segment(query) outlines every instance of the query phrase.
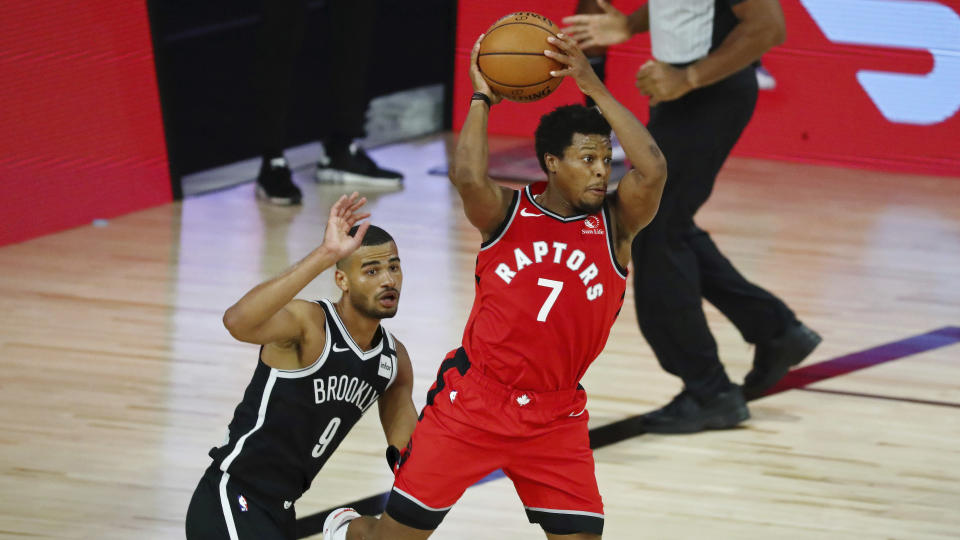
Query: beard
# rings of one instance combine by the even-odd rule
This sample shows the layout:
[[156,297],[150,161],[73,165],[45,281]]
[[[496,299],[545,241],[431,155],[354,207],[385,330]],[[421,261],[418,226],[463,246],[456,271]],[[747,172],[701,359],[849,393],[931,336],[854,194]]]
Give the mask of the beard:
[[574,207],[577,212],[585,214],[591,214],[595,213],[601,209],[603,204],[603,198],[599,202],[591,204],[587,203],[583,201],[579,201]]
[[[350,300],[354,309],[364,316],[374,319],[383,319],[392,318],[397,314],[398,303],[392,307],[383,307],[378,304],[376,298],[368,299],[359,299],[351,296]],[[399,292],[397,292],[397,302],[399,299]]]

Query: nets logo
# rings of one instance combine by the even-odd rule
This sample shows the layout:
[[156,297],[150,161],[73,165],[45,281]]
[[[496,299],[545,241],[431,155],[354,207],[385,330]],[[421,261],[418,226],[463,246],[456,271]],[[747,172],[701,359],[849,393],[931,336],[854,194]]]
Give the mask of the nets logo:
[[884,117],[890,122],[921,125],[930,125],[942,122],[955,115],[960,107],[960,17],[952,9],[938,2],[898,0],[799,0],[829,40],[835,43],[926,50],[932,55],[934,66],[928,74],[919,75],[862,70],[857,73],[857,80]]

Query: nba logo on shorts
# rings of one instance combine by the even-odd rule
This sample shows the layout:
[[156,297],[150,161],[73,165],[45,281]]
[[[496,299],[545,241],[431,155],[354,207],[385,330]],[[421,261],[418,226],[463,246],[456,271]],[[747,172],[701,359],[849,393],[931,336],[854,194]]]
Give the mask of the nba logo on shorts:
[[248,511],[248,503],[244,496],[242,495],[238,495],[238,501],[242,512],[244,512]]

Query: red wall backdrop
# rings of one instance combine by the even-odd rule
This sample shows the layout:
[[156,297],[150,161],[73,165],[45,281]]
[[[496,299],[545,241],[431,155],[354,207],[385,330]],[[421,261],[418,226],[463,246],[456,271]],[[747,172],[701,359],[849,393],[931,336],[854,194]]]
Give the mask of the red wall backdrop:
[[0,5],[0,205],[0,246],[103,218],[109,218],[172,200],[167,160],[146,7],[145,2],[34,0],[4,0]]
[[[907,92],[900,96],[905,106],[923,109],[939,96],[956,104],[944,120],[922,123],[888,120],[857,78],[861,70],[923,75],[934,69],[934,57],[925,47],[905,42],[926,40],[951,57],[960,57],[960,22],[956,21],[960,0],[781,0],[787,22],[788,40],[764,56],[764,65],[776,76],[778,87],[772,92],[761,91],[755,116],[734,152],[739,155],[952,176],[960,176],[960,92],[960,74],[953,58],[942,59],[938,73],[936,93]],[[467,71],[470,48],[478,35],[500,16],[515,11],[536,11],[558,22],[575,9],[576,0],[489,0],[482,2],[461,1],[458,14],[457,55],[454,95],[454,125],[458,131],[465,117],[471,91]],[[646,122],[648,101],[635,90],[632,79],[638,67],[650,57],[649,38],[644,34],[609,50],[606,82],[616,97]],[[573,81],[565,81],[552,96],[531,104],[502,103],[490,117],[491,133],[532,136],[539,116],[559,105],[582,100]],[[823,12],[835,14],[842,3],[852,12],[871,8],[867,17],[848,16],[839,23],[844,29],[843,39],[827,39]],[[852,33],[880,33],[892,46],[864,45],[847,37]],[[640,0],[613,0],[615,6],[628,13],[641,4]],[[928,24],[934,16],[941,25],[937,30]],[[820,6],[818,21],[808,7]]]

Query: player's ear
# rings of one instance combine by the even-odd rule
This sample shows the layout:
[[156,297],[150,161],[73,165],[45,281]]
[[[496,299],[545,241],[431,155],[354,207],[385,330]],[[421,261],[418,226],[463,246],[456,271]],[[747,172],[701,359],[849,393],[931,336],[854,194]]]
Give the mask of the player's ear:
[[335,269],[334,279],[336,284],[341,291],[345,293],[349,291],[349,279],[347,275],[344,271],[339,268]]
[[560,159],[556,156],[549,153],[544,153],[544,159],[547,170],[551,173],[556,173],[559,166]]

